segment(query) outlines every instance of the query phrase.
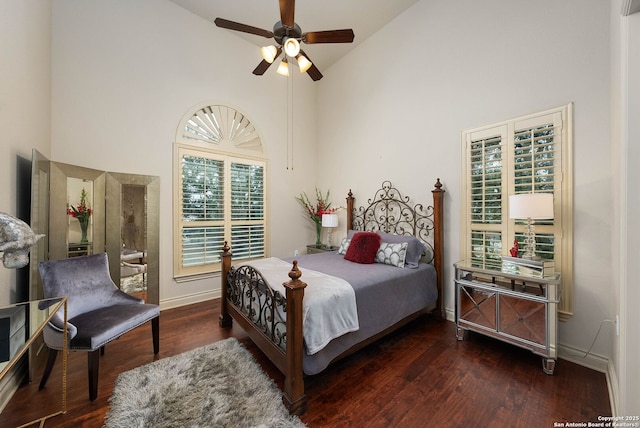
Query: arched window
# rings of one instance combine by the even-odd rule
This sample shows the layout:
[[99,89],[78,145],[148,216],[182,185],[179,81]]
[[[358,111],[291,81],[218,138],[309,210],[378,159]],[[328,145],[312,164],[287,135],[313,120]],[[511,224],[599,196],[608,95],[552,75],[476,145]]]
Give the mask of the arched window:
[[220,269],[220,254],[225,241],[233,247],[233,259],[246,259],[264,257],[266,253],[266,169],[262,143],[258,131],[247,117],[236,109],[225,105],[207,105],[203,107],[195,107],[184,116],[176,132],[174,166],[174,211],[175,236],[174,241],[174,276],[178,278],[211,273]]

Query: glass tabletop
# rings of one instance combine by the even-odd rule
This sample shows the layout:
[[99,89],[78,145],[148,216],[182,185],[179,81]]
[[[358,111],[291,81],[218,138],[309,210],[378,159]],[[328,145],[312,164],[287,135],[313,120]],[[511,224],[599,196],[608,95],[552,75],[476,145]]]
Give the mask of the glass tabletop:
[[0,308],[0,379],[4,376],[19,359],[18,357],[24,353],[42,330],[46,324],[65,303],[66,298],[52,298],[8,305]]

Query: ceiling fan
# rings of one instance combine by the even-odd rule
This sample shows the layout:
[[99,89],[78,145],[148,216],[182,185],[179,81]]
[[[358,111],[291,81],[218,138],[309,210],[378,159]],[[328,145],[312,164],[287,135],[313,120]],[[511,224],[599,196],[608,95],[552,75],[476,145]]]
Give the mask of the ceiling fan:
[[263,75],[284,49],[283,59],[278,68],[277,72],[285,76],[289,75],[288,57],[296,59],[301,72],[306,72],[315,81],[320,80],[323,76],[316,66],[312,63],[309,57],[300,47],[301,42],[306,44],[325,43],[351,43],[354,39],[354,33],[352,29],[318,31],[303,33],[300,27],[294,20],[295,0],[279,0],[280,14],[280,21],[276,22],[272,31],[270,31],[217,17],[214,22],[218,27],[274,39],[276,44],[263,47],[261,51],[263,59],[253,71],[254,75]]

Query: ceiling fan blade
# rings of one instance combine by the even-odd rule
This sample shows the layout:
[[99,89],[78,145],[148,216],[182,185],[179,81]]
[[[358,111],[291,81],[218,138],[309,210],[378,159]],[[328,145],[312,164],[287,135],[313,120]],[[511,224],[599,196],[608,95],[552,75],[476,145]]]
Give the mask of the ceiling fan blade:
[[295,23],[294,17],[295,7],[295,0],[279,0],[281,20],[282,25],[289,28],[293,28]]
[[253,71],[252,73],[255,75],[263,75],[266,71],[271,65],[272,64],[266,61],[267,60],[262,60],[258,65]]
[[[266,71],[271,65],[272,64],[267,61],[263,59],[253,71],[252,73],[255,75],[263,75]],[[277,60],[283,49],[279,48],[278,47],[274,62]]]
[[311,67],[305,72],[312,78],[312,80],[316,81],[322,79],[323,75],[315,65],[306,52],[304,52],[301,48],[300,53],[303,55],[310,61],[312,62],[312,63]]
[[310,32],[303,34],[302,38],[304,42],[308,44],[321,43],[349,43],[353,42],[355,36],[352,29],[344,29],[342,30],[336,30],[322,31]]
[[275,35],[270,31],[240,23],[239,23],[221,18],[216,18],[214,21],[215,25],[222,28],[243,32],[260,36],[267,38],[271,38]]

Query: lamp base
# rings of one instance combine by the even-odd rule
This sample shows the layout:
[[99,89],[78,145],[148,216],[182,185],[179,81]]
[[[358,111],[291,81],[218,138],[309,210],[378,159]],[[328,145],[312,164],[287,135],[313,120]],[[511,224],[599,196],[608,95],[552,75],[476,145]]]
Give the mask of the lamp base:
[[539,261],[542,258],[535,254],[536,241],[535,240],[535,231],[534,222],[531,218],[527,218],[526,222],[526,226],[524,236],[524,252],[521,258],[529,260]]

